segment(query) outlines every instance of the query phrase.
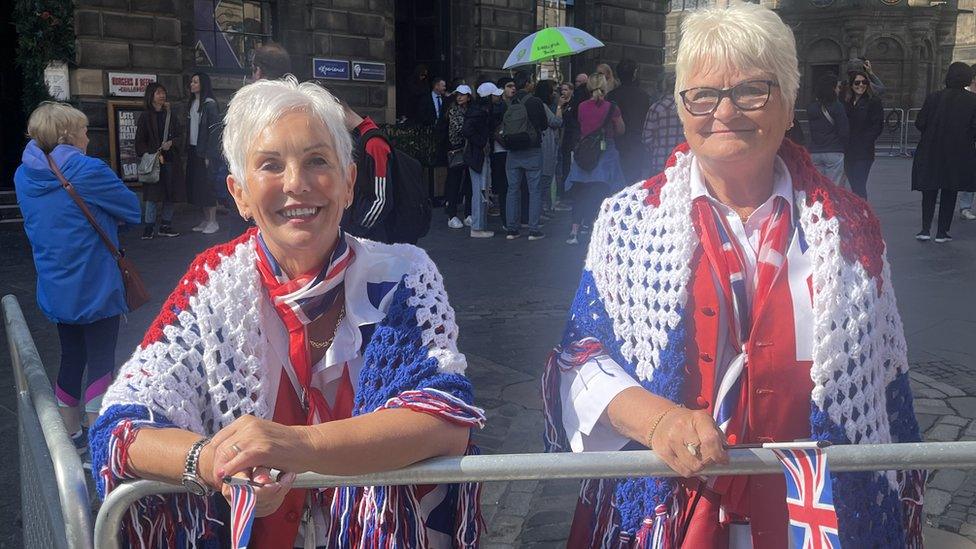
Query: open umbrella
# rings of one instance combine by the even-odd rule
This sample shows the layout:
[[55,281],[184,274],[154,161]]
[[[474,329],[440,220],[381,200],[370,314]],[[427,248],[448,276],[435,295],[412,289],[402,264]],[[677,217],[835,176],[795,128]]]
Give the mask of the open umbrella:
[[534,33],[521,40],[510,54],[502,68],[507,69],[534,64],[553,59],[573,55],[584,51],[605,46],[602,42],[584,31],[573,27],[548,27]]

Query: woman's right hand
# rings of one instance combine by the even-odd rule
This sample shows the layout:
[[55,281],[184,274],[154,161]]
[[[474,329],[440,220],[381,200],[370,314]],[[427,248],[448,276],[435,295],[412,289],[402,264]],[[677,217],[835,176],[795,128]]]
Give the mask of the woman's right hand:
[[[724,436],[709,413],[703,410],[692,410],[680,407],[669,410],[654,430],[650,443],[653,450],[676,472],[685,477],[694,477],[706,466],[717,463],[724,464],[728,463],[728,455],[724,448]],[[688,445],[697,445],[697,450],[693,455]]]

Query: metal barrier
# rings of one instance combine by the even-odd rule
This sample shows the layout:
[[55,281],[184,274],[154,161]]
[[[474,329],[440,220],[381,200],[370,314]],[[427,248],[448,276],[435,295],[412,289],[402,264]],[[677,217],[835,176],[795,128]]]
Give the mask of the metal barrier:
[[[904,108],[884,108],[884,123],[882,132],[875,143],[875,152],[881,154],[887,153],[888,156],[910,156],[906,151],[907,114]],[[794,119],[801,129],[808,142],[810,138],[809,123],[806,109],[795,109],[794,114]],[[921,109],[910,109],[910,111],[917,111]]]
[[911,108],[907,110],[907,114],[903,132],[904,135],[903,140],[905,151],[905,155],[910,157],[914,155],[914,151],[918,144],[922,133],[914,126],[921,108]]
[[[651,451],[599,452],[572,454],[527,454],[487,455],[432,459],[400,470],[357,476],[300,475],[293,486],[304,488],[343,486],[377,486],[468,482],[635,477],[646,476],[677,476],[672,470]],[[834,446],[825,449],[832,471],[872,471],[897,469],[976,468],[976,441],[961,442]],[[104,501],[96,519],[95,530],[96,546],[102,549],[120,549],[119,533],[122,519],[132,503],[145,496],[184,492],[183,487],[154,481],[141,480],[120,484]],[[782,474],[781,466],[771,450],[759,449],[731,450],[729,464],[709,467],[702,473],[706,475],[751,474]]]
[[14,296],[8,295],[2,298],[3,318],[17,390],[19,459],[24,548],[89,549],[93,547],[90,500],[81,461],[62,422],[50,381],[44,369],[18,302]]

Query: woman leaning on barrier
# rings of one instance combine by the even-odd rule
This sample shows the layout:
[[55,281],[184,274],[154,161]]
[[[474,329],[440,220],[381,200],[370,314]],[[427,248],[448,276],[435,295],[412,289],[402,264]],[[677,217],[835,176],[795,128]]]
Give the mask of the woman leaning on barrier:
[[[146,538],[165,531],[164,544],[215,536],[214,492],[230,493],[220,479],[241,474],[265,486],[256,488],[257,512],[250,542],[256,547],[327,546],[467,547],[477,545],[479,522],[477,485],[347,488],[319,491],[289,489],[296,472],[353,475],[399,468],[430,457],[463,454],[469,447],[470,428],[484,422],[483,412],[471,405],[471,386],[463,374],[467,362],[456,346],[458,331],[438,270],[423,251],[410,245],[385,245],[348,236],[339,225],[343,210],[351,203],[356,170],[342,109],[335,98],[319,86],[290,79],[254,83],[239,90],[228,107],[223,143],[230,170],[227,184],[242,216],[258,225],[234,241],[207,250],[195,260],[107,394],[102,417],[92,431],[93,472],[101,496],[125,479],[144,478],[182,484],[192,493],[139,503],[127,533]],[[271,467],[286,473],[271,479]]]
[[[551,356],[543,379],[549,451],[611,451],[650,448],[682,477],[587,481],[583,488],[571,532],[569,547],[748,547],[779,549],[788,546],[788,519],[783,476],[737,476],[698,478],[703,467],[727,461],[727,445],[815,438],[841,445],[919,441],[919,432],[913,411],[904,338],[878,223],[864,201],[819,175],[805,150],[783,138],[792,121],[799,78],[793,33],[774,12],[754,4],[735,4],[731,8],[697,11],[684,20],[676,66],[676,96],[687,142],[668,160],[668,170],[606,199],[594,228],[580,285],[562,343]],[[922,472],[832,473],[830,480],[844,547],[899,547],[920,545]]]
[[[37,274],[37,298],[39,307],[48,319],[57,324],[62,355],[55,390],[62,418],[79,453],[84,453],[88,445],[82,427],[82,413],[86,414],[89,425],[97,418],[104,392],[112,380],[120,316],[128,312],[122,278],[112,254],[49,166],[49,157],[71,184],[105,233],[118,246],[118,224],[140,222],[139,199],[103,161],[86,155],[89,142],[87,117],[80,111],[65,103],[43,102],[33,111],[28,122],[28,134],[31,139],[23,152],[22,163],[14,177],[17,199],[24,218],[24,228],[30,242]],[[81,382],[87,374],[87,388]]]

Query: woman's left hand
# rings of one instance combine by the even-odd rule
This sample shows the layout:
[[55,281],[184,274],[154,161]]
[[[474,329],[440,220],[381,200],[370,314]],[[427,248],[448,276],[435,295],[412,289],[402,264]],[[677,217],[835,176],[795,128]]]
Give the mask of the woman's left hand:
[[309,455],[307,440],[303,426],[288,426],[246,415],[239,418],[216,434],[210,443],[214,449],[214,457],[213,466],[214,478],[220,478],[251,470],[256,467],[267,467],[289,472],[303,472],[308,469],[303,460]]
[[[295,473],[285,473],[276,481],[272,479],[268,467],[257,467],[249,474],[237,475],[265,485],[253,488],[256,501],[255,512],[255,517],[263,517],[272,514],[279,508],[296,477]],[[231,486],[222,482],[221,491],[228,503],[232,502]]]

